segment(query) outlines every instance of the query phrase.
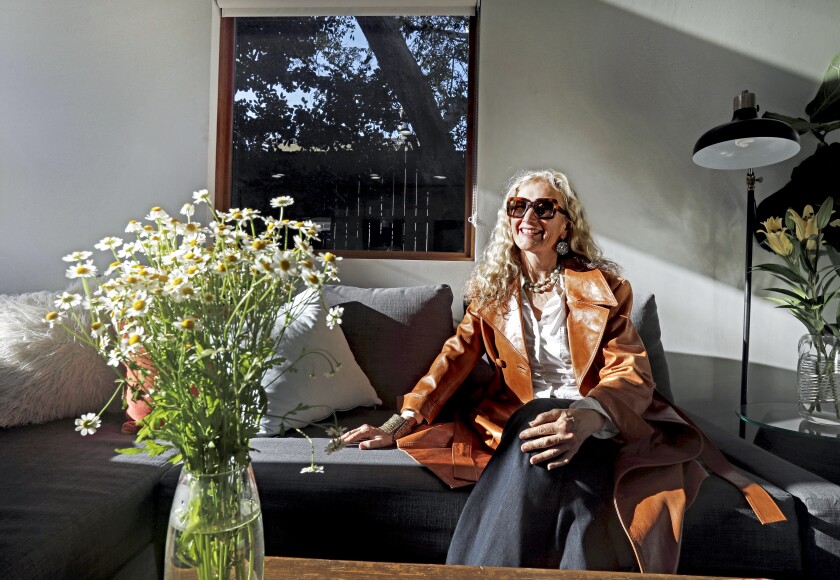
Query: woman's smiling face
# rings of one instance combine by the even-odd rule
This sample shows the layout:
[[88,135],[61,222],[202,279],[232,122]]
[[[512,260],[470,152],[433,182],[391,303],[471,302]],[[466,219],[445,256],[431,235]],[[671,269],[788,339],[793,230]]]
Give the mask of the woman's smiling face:
[[[560,211],[556,211],[553,218],[547,219],[539,219],[531,206],[530,206],[522,218],[509,217],[515,243],[521,251],[531,253],[544,260],[553,258],[557,255],[555,247],[558,241],[567,237],[568,229],[568,220]],[[533,201],[540,198],[549,198],[559,200],[562,209],[563,200],[560,194],[552,189],[547,183],[540,181],[535,181],[523,185],[517,192],[515,196]]]

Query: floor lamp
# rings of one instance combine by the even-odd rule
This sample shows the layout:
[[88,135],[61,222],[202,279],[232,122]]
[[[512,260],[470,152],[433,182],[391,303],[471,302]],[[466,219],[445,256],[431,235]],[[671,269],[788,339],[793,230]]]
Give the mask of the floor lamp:
[[[696,164],[707,168],[723,170],[747,170],[747,212],[744,281],[744,309],[740,405],[747,405],[749,355],[752,250],[756,224],[755,182],[762,180],[754,176],[753,168],[771,165],[788,159],[800,151],[799,136],[789,125],[781,121],[759,117],[755,94],[745,90],[734,98],[734,113],[731,121],[713,128],[702,135],[694,147],[693,160]],[[738,427],[741,438],[745,438],[745,425],[743,420]]]

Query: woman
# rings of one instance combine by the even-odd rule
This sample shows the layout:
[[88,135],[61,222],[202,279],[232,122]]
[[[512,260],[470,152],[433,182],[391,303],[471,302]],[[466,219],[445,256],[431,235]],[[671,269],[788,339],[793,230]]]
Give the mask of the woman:
[[[707,474],[701,463],[741,488],[763,524],[785,519],[765,490],[737,474],[701,432],[655,391],[644,346],[629,318],[633,292],[614,264],[604,259],[592,236],[582,208],[565,175],[554,170],[521,173],[512,180],[484,255],[467,283],[466,295],[471,302],[455,335],[447,341],[429,371],[405,397],[401,413],[378,428],[366,424],[345,434],[346,442],[360,441],[362,450],[397,445],[453,487],[477,483],[463,511],[450,547],[447,563],[500,566],[558,567],[569,569],[638,569],[643,572],[674,573],[677,569],[683,515]],[[479,389],[458,389],[485,352],[495,365],[494,379]]]

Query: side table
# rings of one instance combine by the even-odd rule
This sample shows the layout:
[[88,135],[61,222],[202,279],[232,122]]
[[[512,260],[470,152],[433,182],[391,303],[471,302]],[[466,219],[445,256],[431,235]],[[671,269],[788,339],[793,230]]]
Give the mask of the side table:
[[738,415],[741,420],[759,428],[753,442],[758,446],[800,467],[836,484],[840,484],[840,425],[826,425],[811,422],[799,416],[797,403],[754,403],[741,406]]

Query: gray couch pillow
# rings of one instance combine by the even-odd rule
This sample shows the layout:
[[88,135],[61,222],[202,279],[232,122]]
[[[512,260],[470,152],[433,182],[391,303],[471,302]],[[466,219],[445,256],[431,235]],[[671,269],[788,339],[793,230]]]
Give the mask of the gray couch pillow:
[[396,409],[398,397],[412,389],[420,378],[425,375],[447,339],[454,334],[451,309],[453,294],[449,285],[436,285],[398,288],[365,288],[338,285],[324,287],[324,298],[330,307],[340,305],[344,307],[341,326],[357,362],[367,376],[386,408]]
[[669,372],[663,346],[661,340],[661,334],[656,302],[653,294],[647,293],[634,294],[634,302],[631,314],[631,320],[639,333],[647,350],[648,355],[657,389],[664,397],[673,403],[673,395],[671,389]]

